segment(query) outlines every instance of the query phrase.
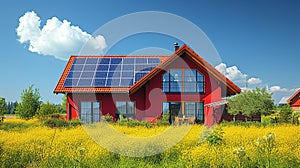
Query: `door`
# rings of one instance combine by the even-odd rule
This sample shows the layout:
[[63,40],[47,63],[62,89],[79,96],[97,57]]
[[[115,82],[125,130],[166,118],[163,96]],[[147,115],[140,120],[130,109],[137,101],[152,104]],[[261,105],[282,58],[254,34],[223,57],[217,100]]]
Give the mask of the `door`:
[[181,102],[170,102],[170,120],[169,120],[172,125],[175,121],[175,117],[182,117],[181,104]]

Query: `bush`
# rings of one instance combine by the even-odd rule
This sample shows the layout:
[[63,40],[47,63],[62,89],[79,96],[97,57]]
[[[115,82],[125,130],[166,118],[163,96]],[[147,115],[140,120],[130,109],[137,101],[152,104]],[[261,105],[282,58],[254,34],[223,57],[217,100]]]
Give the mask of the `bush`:
[[206,139],[209,143],[211,145],[216,145],[221,144],[221,143],[223,139],[223,135],[224,133],[221,127],[215,127],[210,134]]
[[123,126],[133,127],[138,126],[144,126],[148,127],[150,126],[148,122],[142,121],[143,122],[129,118],[124,118],[121,114],[120,117],[116,124]]
[[56,114],[58,113],[57,108],[55,105],[49,102],[42,104],[38,110],[37,111],[37,117],[40,119],[44,120],[50,117],[51,118],[53,118],[57,116],[58,119],[59,115],[60,114]]
[[163,114],[161,117],[157,118],[156,122],[157,120],[156,125],[161,126],[170,125],[169,118],[169,114]]
[[105,114],[103,118],[106,122],[111,123],[113,122],[113,117],[111,115],[107,114],[106,116]]
[[57,127],[68,127],[69,125],[67,121],[62,119],[58,119],[52,118],[53,119],[49,119],[45,120],[44,125],[52,128]]
[[68,121],[70,127],[75,127],[81,125],[81,123],[79,119],[74,119],[76,120],[72,120]]

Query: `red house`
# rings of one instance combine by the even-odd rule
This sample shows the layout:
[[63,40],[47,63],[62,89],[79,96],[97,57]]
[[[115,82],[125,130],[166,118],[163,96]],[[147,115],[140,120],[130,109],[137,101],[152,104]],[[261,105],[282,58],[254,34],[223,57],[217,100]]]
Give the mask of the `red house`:
[[169,56],[71,56],[53,93],[63,93],[67,95],[67,120],[79,118],[86,123],[98,122],[102,116],[108,114],[112,116],[116,119],[121,115],[143,121],[150,121],[164,114],[168,114],[170,123],[181,121],[193,122],[195,121],[209,125],[220,122],[222,117],[223,109],[226,102],[224,98],[241,92],[240,88],[218,71],[190,48],[186,44],[181,47],[175,46],[175,52]]
[[287,101],[289,103],[290,103],[291,108],[294,110],[300,110],[300,89],[296,91]]

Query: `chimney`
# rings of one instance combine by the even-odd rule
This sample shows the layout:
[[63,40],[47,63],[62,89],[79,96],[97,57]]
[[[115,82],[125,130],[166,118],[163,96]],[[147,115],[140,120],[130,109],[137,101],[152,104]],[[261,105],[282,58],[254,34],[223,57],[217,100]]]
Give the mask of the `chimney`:
[[176,52],[179,48],[179,46],[177,42],[175,42],[174,45],[174,49]]

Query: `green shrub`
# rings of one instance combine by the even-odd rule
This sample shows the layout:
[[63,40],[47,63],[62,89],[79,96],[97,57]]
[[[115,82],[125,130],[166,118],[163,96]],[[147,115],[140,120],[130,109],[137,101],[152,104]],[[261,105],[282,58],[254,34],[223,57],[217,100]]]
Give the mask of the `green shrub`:
[[223,139],[223,135],[224,133],[221,127],[214,127],[212,131],[208,137],[206,139],[207,143],[208,141],[210,145],[217,145],[221,143]]
[[45,120],[44,125],[52,128],[57,127],[68,127],[69,125],[67,121],[62,119],[52,119],[54,118]]
[[120,117],[118,121],[115,123],[122,126],[134,127],[137,126],[142,126],[149,127],[150,125],[148,122],[142,121],[143,122],[129,118],[124,118],[121,114]]
[[106,122],[111,123],[113,122],[113,117],[109,114],[106,115],[105,114],[103,118]]
[[163,114],[161,117],[157,118],[156,123],[153,123],[159,126],[161,126],[170,125],[169,118],[169,114]]
[[[37,110],[36,114],[38,118],[44,120],[50,117],[51,118],[55,117],[57,116],[56,114],[58,113],[57,108],[55,105],[49,102],[42,104],[38,110]],[[59,117],[59,114],[58,116]]]
[[81,125],[81,123],[79,119],[74,119],[76,120],[72,120],[68,121],[70,127],[75,127],[79,125]]

